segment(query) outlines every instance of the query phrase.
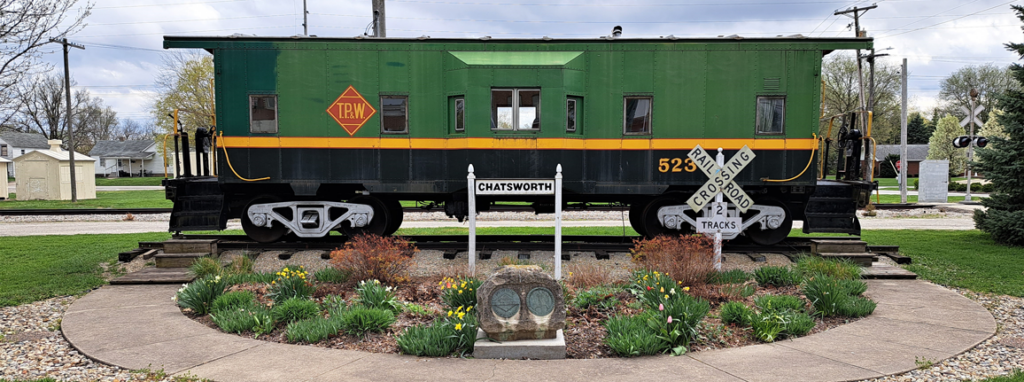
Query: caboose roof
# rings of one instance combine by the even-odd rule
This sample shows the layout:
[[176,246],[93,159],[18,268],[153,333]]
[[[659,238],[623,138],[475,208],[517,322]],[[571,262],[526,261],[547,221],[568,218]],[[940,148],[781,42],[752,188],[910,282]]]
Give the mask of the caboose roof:
[[164,49],[175,48],[209,49],[240,47],[239,44],[252,43],[293,43],[300,42],[323,43],[341,42],[378,43],[421,43],[438,42],[446,44],[461,43],[543,44],[579,43],[638,44],[662,44],[666,43],[687,44],[748,44],[753,45],[762,44],[776,46],[768,49],[778,49],[777,44],[791,44],[790,49],[804,48],[821,49],[826,53],[841,49],[871,49],[874,38],[843,38],[839,37],[815,38],[800,35],[769,37],[744,37],[735,35],[718,37],[684,38],[669,35],[658,38],[600,38],[578,39],[526,38],[508,39],[485,37],[472,39],[466,38],[400,37],[379,38],[362,36],[344,37],[289,36],[266,37],[235,34],[230,36],[164,36]]

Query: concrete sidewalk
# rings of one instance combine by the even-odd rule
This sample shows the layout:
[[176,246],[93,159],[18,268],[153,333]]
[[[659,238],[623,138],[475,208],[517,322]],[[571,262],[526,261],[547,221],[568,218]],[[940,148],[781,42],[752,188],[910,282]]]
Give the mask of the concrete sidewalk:
[[105,286],[76,301],[64,315],[61,328],[66,338],[82,353],[98,361],[131,369],[162,368],[169,373],[185,373],[222,382],[239,381],[379,381],[383,380],[432,381],[528,380],[533,381],[670,381],[689,380],[712,381],[835,381],[858,380],[915,370],[917,357],[937,362],[968,350],[994,334],[997,323],[985,308],[954,292],[924,281],[869,280],[868,296],[879,303],[873,316],[811,336],[769,344],[695,353],[680,357],[665,356],[624,359],[537,361],[420,358],[264,342],[223,333],[193,321],[182,315],[171,299],[178,286]]

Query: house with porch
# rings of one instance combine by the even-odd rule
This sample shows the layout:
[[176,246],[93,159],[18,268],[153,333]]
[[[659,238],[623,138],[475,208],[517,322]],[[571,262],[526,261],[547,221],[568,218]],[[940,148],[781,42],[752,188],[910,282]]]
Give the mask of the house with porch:
[[124,141],[99,141],[88,154],[95,159],[95,172],[96,176],[115,177],[163,176],[165,170],[163,156],[158,153],[158,144],[153,140],[128,140]]
[[[926,159],[928,154],[928,144],[909,144],[907,147],[907,160],[902,162],[908,165],[907,170],[908,177],[917,177],[919,173],[919,168],[920,162]],[[875,157],[876,162],[875,166],[893,166],[888,163],[883,163],[886,157],[891,154],[900,155],[901,149],[901,145],[878,145]]]

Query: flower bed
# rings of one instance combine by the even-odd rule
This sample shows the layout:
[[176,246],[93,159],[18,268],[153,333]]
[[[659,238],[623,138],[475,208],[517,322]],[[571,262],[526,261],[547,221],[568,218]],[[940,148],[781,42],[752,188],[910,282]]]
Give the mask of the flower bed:
[[[658,239],[638,243],[633,256],[637,267],[627,279],[610,278],[603,266],[570,266],[562,283],[567,308],[565,336],[568,358],[596,358],[672,354],[737,346],[809,335],[872,313],[875,303],[860,296],[866,288],[855,265],[805,257],[791,267],[763,267],[752,274],[737,270],[719,273],[707,266],[706,245],[700,238]],[[477,329],[476,291],[482,281],[452,274],[412,278],[398,269],[407,269],[414,248],[373,237],[374,243],[393,252],[368,250],[365,242],[332,253],[334,267],[311,274],[301,266],[289,266],[270,274],[251,273],[252,263],[219,268],[207,262],[193,268],[204,276],[182,288],[175,297],[185,313],[199,321],[224,331],[265,340],[382,353],[400,353],[427,356],[471,356]],[[351,264],[367,264],[368,269],[354,270]],[[391,284],[369,277],[375,272]],[[401,267],[392,267],[388,261],[403,261]]]

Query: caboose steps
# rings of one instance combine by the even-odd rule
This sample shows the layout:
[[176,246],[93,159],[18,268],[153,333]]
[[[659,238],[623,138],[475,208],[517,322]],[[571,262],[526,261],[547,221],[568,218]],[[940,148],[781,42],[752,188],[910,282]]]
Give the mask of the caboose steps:
[[856,252],[854,253],[822,253],[817,255],[823,258],[833,260],[848,260],[862,267],[871,267],[877,256],[873,254],[865,252]]
[[196,252],[192,253],[158,253],[155,257],[156,268],[187,268],[193,264],[197,260],[201,258],[210,256],[210,252]]
[[113,285],[128,285],[151,284],[182,284],[190,282],[195,278],[190,272],[188,268],[146,268],[125,275],[109,281]]
[[867,252],[867,242],[860,240],[838,240],[816,239],[810,241],[811,253],[817,255],[829,253],[863,253]]

